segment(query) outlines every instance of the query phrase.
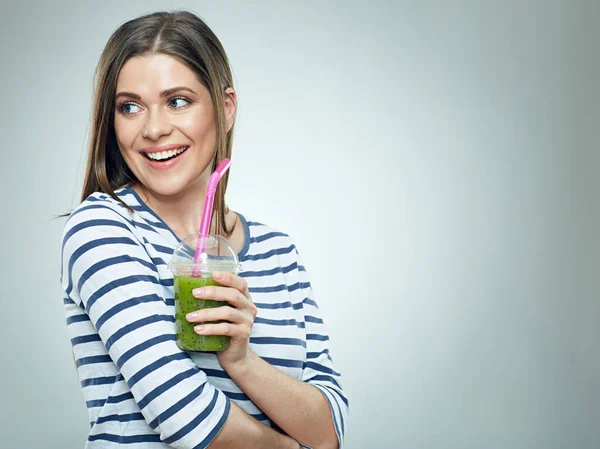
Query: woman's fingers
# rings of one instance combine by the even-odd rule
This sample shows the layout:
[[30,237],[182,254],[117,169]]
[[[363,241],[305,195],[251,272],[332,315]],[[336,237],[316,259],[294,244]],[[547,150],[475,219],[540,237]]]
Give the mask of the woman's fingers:
[[[231,273],[214,272],[213,277],[221,286],[210,286],[194,289],[192,293],[195,298],[227,302],[229,304],[218,307],[202,309],[185,315],[188,321],[194,323],[202,323],[194,327],[195,332],[201,335],[210,335],[229,336],[236,340],[243,341],[247,344],[254,320],[257,314],[257,309],[251,298],[246,280]],[[215,323],[215,321],[224,321]]]
[[226,306],[203,309],[186,314],[186,319],[190,322],[205,323],[203,322],[223,320],[236,324],[250,325],[253,321],[250,315],[232,307]]
[[249,311],[254,318],[257,314],[257,310],[251,298],[246,280],[231,273],[220,273],[214,272],[213,277],[223,286],[208,286],[192,290],[193,296],[199,299],[210,299],[220,301],[225,301],[236,308]]
[[193,290],[193,296],[198,299],[206,299],[227,302],[232,306],[236,308],[243,309],[249,308],[250,300],[240,292],[234,288],[214,286],[208,286]]
[[212,274],[213,279],[220,284],[224,286],[231,287],[241,292],[244,296],[249,297],[248,287],[247,283],[245,279],[232,273],[214,271]]
[[249,338],[251,329],[247,326],[236,325],[229,323],[212,323],[210,324],[203,324],[194,327],[195,332],[201,335],[209,335],[228,336],[234,339],[238,339],[246,342]]

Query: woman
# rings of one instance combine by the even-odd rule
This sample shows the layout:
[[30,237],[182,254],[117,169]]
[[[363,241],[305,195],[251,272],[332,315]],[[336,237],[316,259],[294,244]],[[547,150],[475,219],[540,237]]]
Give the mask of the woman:
[[230,335],[230,347],[217,353],[185,353],[175,343],[173,280],[167,266],[174,248],[184,237],[198,230],[208,178],[222,158],[230,158],[237,101],[228,60],[219,40],[199,18],[188,12],[150,14],[123,24],[110,38],[97,65],[92,138],[81,203],[70,215],[63,234],[61,279],[64,290],[68,329],[92,427],[86,448],[107,448],[125,444],[148,448],[295,448],[299,447],[334,448],[341,446],[349,407],[328,351],[328,340],[301,258],[289,237],[227,208],[224,200],[228,177],[223,178],[216,193],[212,232],[225,236],[235,248],[245,270],[238,276],[231,274],[213,275],[223,287],[209,287],[194,293],[196,297],[227,301],[230,305],[188,315],[190,323],[226,319],[225,323],[195,327],[200,335]]

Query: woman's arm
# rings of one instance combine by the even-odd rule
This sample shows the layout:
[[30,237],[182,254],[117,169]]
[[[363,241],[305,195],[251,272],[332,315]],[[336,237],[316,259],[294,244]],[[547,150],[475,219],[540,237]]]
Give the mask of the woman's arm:
[[278,432],[263,424],[250,416],[232,401],[231,410],[227,420],[223,428],[208,447],[208,449],[229,449],[236,448],[259,449],[300,449],[300,445],[296,440]]
[[245,363],[234,366],[228,371],[229,375],[246,395],[272,420],[289,435],[302,443],[315,449],[338,449],[338,440],[333,423],[331,410],[325,397],[318,389],[311,385],[291,377],[274,367],[251,351],[248,359]]
[[302,443],[316,449],[336,449],[342,446],[349,411],[348,402],[341,385],[341,375],[334,368],[329,349],[329,336],[320,311],[313,297],[313,291],[302,259],[294,244],[294,249],[298,270],[298,284],[301,295],[306,337],[306,361],[303,368],[301,381],[287,375],[251,352],[247,363],[232,369],[230,376],[251,399],[286,433]]
[[[292,378],[263,360],[249,348],[248,342],[253,319],[257,313],[253,310],[247,283],[243,278],[230,274],[225,274],[217,280],[225,287],[209,287],[202,289],[205,298],[228,301],[232,307],[207,309],[188,315],[188,320],[199,322],[227,320],[219,324],[206,324],[196,327],[196,332],[205,335],[229,335],[231,339],[230,348],[219,353],[219,362],[232,379],[259,408],[286,433],[304,444],[317,449],[338,448],[342,443],[348,411],[348,403],[341,387],[341,375],[334,370],[328,346],[328,337],[317,304],[312,298],[312,290],[306,278],[307,274],[298,256],[300,294],[304,297],[301,304],[304,314],[307,354],[303,369],[302,381]],[[194,295],[199,297],[200,291],[194,291]]]

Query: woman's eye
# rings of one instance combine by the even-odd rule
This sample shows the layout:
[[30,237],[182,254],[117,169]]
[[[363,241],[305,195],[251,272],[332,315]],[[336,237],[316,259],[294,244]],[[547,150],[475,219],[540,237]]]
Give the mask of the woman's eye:
[[171,106],[178,108],[185,106],[191,102],[187,99],[182,97],[174,97],[176,98],[172,98],[170,101]]
[[131,114],[137,112],[137,111],[131,109],[134,108],[139,108],[136,104],[132,103],[123,103],[119,108],[122,113],[127,114]]
[[[140,107],[134,103],[129,102],[119,105],[119,111],[124,114],[129,115],[134,114],[140,111]],[[179,109],[188,105],[191,101],[186,98],[182,97],[174,97],[169,101],[169,105],[175,109]]]

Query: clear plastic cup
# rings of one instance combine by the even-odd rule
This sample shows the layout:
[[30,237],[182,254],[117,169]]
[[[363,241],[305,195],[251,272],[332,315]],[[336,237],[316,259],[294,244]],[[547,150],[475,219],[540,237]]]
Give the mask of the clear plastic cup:
[[[229,336],[206,335],[198,335],[193,328],[200,323],[187,321],[186,315],[191,312],[206,308],[220,307],[230,305],[226,302],[207,299],[199,299],[193,296],[192,289],[220,284],[213,280],[212,273],[218,271],[238,274],[241,270],[237,254],[231,245],[224,237],[217,235],[212,235],[201,237],[197,234],[192,234],[182,240],[175,250],[169,266],[174,278],[175,312],[177,345],[184,351],[219,351],[227,348],[229,344]],[[200,256],[200,263],[194,263],[195,250],[200,242],[205,250]],[[206,323],[219,323],[219,321]]]

